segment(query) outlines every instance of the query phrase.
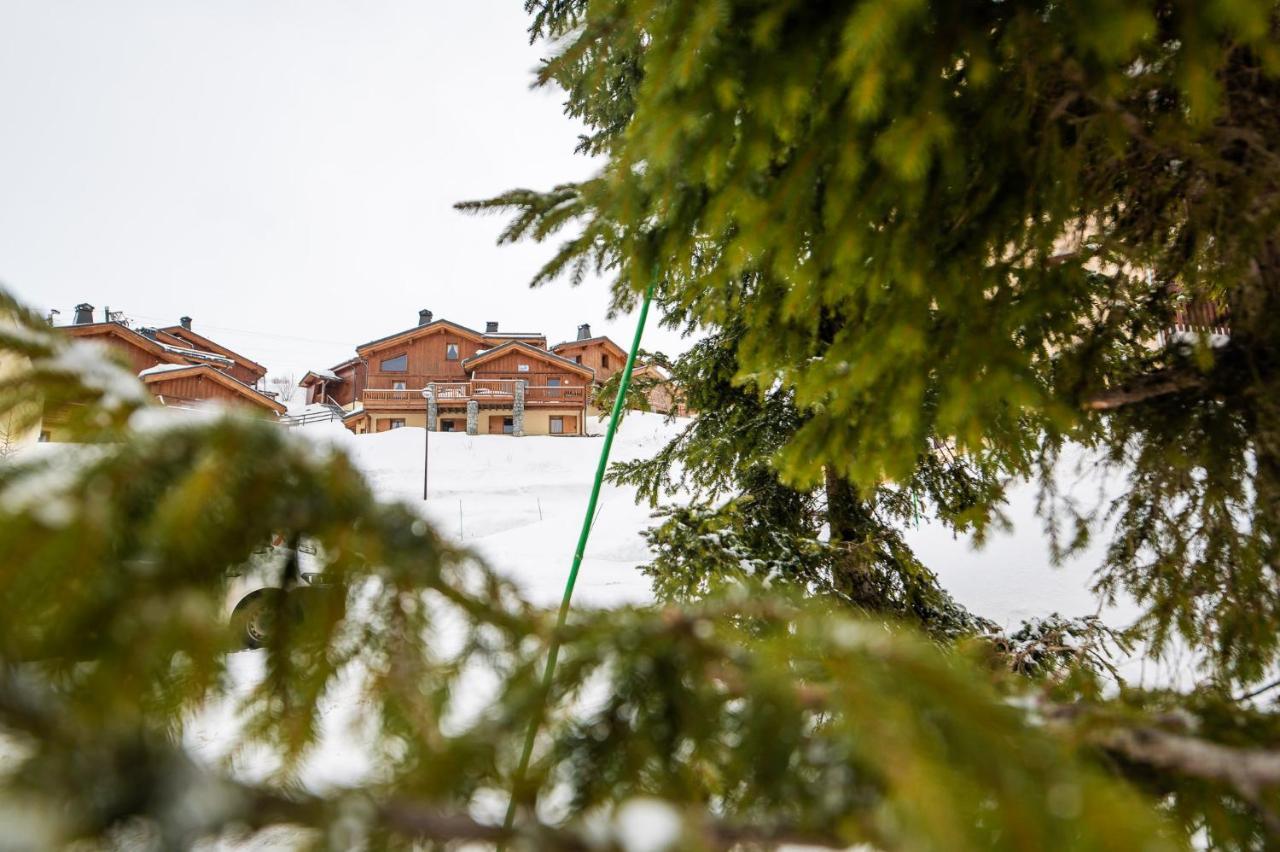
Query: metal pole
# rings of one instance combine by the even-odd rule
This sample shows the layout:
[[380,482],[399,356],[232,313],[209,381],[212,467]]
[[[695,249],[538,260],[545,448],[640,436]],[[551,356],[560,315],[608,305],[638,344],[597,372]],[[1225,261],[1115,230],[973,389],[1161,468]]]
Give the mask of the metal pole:
[[547,660],[541,684],[541,698],[527,729],[522,751],[513,779],[511,796],[503,825],[505,833],[511,832],[536,737],[553,681],[561,643],[560,639],[570,607],[574,588],[596,513],[596,508],[614,437],[620,420],[656,283],[656,275],[645,293],[631,347],[625,364],[606,433],[582,526],[558,614],[555,628],[549,642]]
[[422,395],[424,398],[425,407],[424,414],[424,454],[423,477],[423,500],[428,501],[429,446],[429,437],[431,429],[430,416],[431,401],[430,396],[431,392],[430,388],[424,388]]

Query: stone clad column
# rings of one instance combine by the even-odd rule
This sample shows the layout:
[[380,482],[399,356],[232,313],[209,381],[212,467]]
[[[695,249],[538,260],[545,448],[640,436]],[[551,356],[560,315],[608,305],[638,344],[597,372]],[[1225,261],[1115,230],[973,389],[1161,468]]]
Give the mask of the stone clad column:
[[467,404],[467,435],[478,435],[479,406],[477,399],[470,399]]
[[517,380],[515,387],[513,407],[513,436],[518,437],[524,436],[524,418],[527,380]]
[[427,417],[426,428],[430,431],[437,431],[438,415],[437,392],[435,383],[429,383],[427,387],[428,394],[427,399]]

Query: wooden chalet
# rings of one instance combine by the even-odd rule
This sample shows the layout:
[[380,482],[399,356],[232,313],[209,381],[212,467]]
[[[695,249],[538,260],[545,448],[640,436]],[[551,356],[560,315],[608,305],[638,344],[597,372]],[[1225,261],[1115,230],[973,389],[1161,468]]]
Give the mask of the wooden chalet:
[[596,373],[590,365],[548,350],[545,335],[531,332],[500,332],[496,322],[489,322],[483,332],[443,319],[435,319],[430,311],[423,310],[415,327],[357,346],[356,356],[328,370],[308,372],[299,384],[306,389],[308,404],[326,403],[343,411],[343,424],[356,433],[381,432],[405,426],[422,426],[441,431],[466,431],[471,434],[583,435]]
[[622,368],[625,364],[628,353],[606,336],[592,336],[590,325],[584,324],[578,327],[576,339],[559,343],[552,347],[553,352],[578,364],[589,367],[594,371],[596,383],[603,383]]
[[[267,369],[255,362],[192,331],[189,318],[184,317],[179,325],[164,329],[143,328],[135,329],[116,321],[94,322],[92,305],[77,305],[73,324],[59,327],[60,331],[78,340],[95,342],[105,347],[137,374],[147,388],[162,404],[178,407],[193,407],[212,402],[238,406],[273,417],[286,413],[285,406],[255,386],[264,378]],[[58,417],[52,411],[44,418],[49,429],[41,437],[48,440],[56,428]]]

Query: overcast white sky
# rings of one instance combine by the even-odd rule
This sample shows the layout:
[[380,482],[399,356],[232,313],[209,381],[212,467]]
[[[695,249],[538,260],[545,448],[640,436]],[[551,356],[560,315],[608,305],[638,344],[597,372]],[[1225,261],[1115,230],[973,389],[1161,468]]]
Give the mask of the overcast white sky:
[[[572,151],[579,128],[562,115],[558,90],[529,90],[540,49],[529,45],[520,0],[102,0],[0,0],[0,281],[38,309],[60,309],[65,322],[78,301],[122,311],[142,324],[171,324],[186,313],[200,330],[279,372],[329,366],[349,356],[355,344],[411,326],[421,307],[472,327],[497,319],[505,330],[543,331],[556,343],[583,322],[627,345],[634,320],[605,321],[607,291],[600,281],[530,290],[526,284],[552,247],[494,245],[503,218],[463,216],[451,204],[521,186],[542,188],[588,175],[595,166]],[[672,353],[686,345],[652,321],[644,344]]]

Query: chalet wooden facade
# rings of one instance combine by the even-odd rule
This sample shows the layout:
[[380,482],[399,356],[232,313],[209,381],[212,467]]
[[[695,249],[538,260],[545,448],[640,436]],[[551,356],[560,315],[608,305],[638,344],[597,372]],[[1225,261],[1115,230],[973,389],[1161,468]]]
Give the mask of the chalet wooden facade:
[[[266,375],[266,368],[238,353],[192,331],[189,318],[184,317],[179,325],[163,329],[136,329],[115,321],[94,322],[92,305],[77,305],[74,324],[58,328],[70,338],[100,344],[137,374],[146,387],[164,405],[187,408],[212,403],[236,406],[274,418],[285,413],[285,406],[256,387]],[[57,440],[58,412],[45,412],[41,439]]]
[[358,346],[356,356],[327,370],[308,372],[301,382],[310,404],[325,403],[342,409],[344,425],[356,433],[380,432],[404,426],[422,426],[441,431],[465,431],[472,434],[584,435],[596,372],[590,365],[548,350],[545,335],[531,332],[500,332],[497,323],[489,323],[483,332],[444,319],[436,320],[429,311],[421,311],[417,326]]
[[589,325],[580,325],[576,339],[559,343],[552,347],[553,352],[569,360],[592,369],[597,383],[603,383],[625,366],[627,352],[606,336],[593,336]]

